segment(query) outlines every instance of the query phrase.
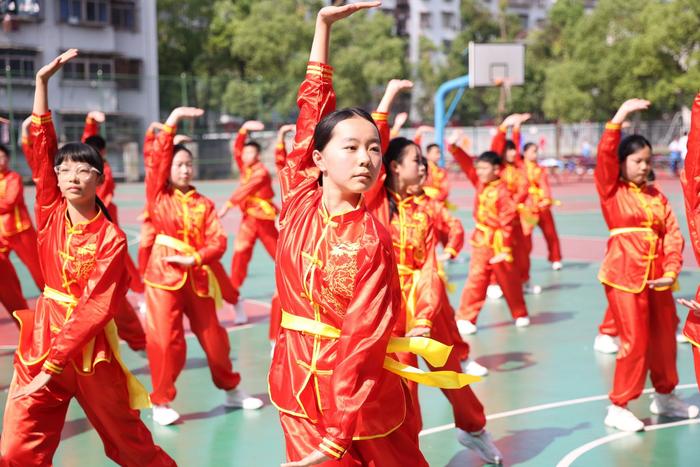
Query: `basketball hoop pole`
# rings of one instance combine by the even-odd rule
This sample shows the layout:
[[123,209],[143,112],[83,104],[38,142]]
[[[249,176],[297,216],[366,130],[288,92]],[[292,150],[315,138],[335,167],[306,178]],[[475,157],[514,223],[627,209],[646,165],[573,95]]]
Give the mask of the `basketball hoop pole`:
[[[465,88],[469,87],[470,83],[469,75],[465,75],[443,83],[439,88],[435,94],[434,101],[435,115],[434,119],[435,137],[435,142],[440,148],[441,155],[440,164],[441,168],[445,166],[444,143],[444,138],[445,128],[454,111],[459,100],[463,95]],[[457,93],[453,98],[447,111],[445,111],[445,102],[447,94],[456,89]]]

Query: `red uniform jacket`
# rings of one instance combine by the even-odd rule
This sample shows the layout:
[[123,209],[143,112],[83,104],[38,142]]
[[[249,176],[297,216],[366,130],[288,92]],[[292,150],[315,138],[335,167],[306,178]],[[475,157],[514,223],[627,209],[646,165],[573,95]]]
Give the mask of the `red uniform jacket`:
[[[398,276],[390,239],[384,227],[360,204],[357,208],[341,215],[329,216],[323,204],[319,180],[320,172],[312,160],[314,129],[318,122],[335,107],[335,96],[332,86],[332,68],[324,64],[310,63],[298,95],[299,114],[294,146],[280,175],[283,203],[280,219],[281,226],[276,261],[276,282],[283,313],[282,326],[275,348],[269,376],[269,389],[272,402],[282,412],[309,419],[318,424],[323,441],[318,449],[335,458],[342,456],[353,440],[385,436],[402,424],[407,413],[401,379],[383,368],[387,345],[398,316],[401,301]],[[313,324],[320,332],[331,327],[338,332],[333,338],[289,329],[286,314]]]
[[248,131],[241,129],[238,134],[234,144],[234,158],[240,173],[240,185],[233,193],[228,201],[229,207],[240,206],[243,213],[259,219],[268,220],[274,220],[278,211],[273,202],[274,192],[272,188],[272,181],[268,170],[263,163],[259,161],[249,166],[245,166],[242,159],[242,155]]
[[608,122],[598,148],[598,159],[595,171],[595,183],[600,198],[602,212],[610,233],[605,255],[598,277],[601,282],[615,288],[632,293],[640,293],[646,286],[647,280],[668,277],[676,278],[681,270],[684,241],[673,213],[667,199],[655,186],[645,186],[639,187],[620,178],[620,164],[618,160],[617,151],[620,140],[620,126]]
[[[189,278],[197,294],[201,296],[211,296],[209,268],[202,267],[220,259],[226,250],[226,237],[212,201],[199,193],[192,187],[186,194],[175,189],[168,183],[173,157],[173,143],[175,128],[166,127],[154,140],[150,151],[145,154],[146,180],[146,200],[148,215],[157,235],[146,269],[144,281],[148,285],[167,290],[179,290]],[[163,262],[164,257],[179,254],[193,255],[196,259],[196,265],[189,267]],[[160,236],[166,236],[181,242],[182,246],[178,247],[171,242],[159,241]]]
[[109,361],[113,356],[105,329],[124,298],[128,287],[129,277],[125,267],[127,244],[124,234],[103,216],[101,211],[90,221],[73,224],[68,218],[66,203],[59,190],[53,166],[57,145],[56,137],[50,114],[41,116],[33,115],[31,129],[33,148],[27,155],[37,189],[36,216],[38,227],[38,250],[42,260],[42,271],[47,284],[44,293],[38,300],[35,314],[28,311],[17,313],[22,325],[17,357],[22,363],[29,366],[42,364],[46,371],[59,374],[70,361],[80,373],[92,373],[94,365],[103,360]]
[[8,237],[26,230],[32,227],[31,221],[23,196],[23,186],[22,179],[19,173],[11,171],[0,172],[0,237]]
[[[423,187],[427,195],[442,202],[446,201],[449,195],[449,190],[450,190],[447,170],[428,160],[428,173]],[[415,136],[414,141],[420,148],[422,143],[422,138],[419,136]],[[387,125],[390,139],[395,136],[391,134],[391,128],[388,128],[388,122]],[[376,116],[380,113],[375,112],[372,116]],[[388,145],[388,139],[386,144]]]
[[472,158],[456,145],[450,145],[449,150],[452,154],[476,190],[473,214],[476,224],[470,243],[477,248],[492,248],[494,255],[502,253],[511,254],[513,229],[517,214],[517,208],[510,192],[503,181],[498,179],[486,184],[481,183],[478,179]]
[[[683,189],[687,219],[691,242],[698,264],[700,264],[700,146],[700,93],[695,98],[692,109],[691,126],[688,138],[688,150],[684,170],[681,177]],[[700,347],[700,316],[690,311],[683,332],[694,345]],[[696,296],[696,300],[700,300],[700,287]]]

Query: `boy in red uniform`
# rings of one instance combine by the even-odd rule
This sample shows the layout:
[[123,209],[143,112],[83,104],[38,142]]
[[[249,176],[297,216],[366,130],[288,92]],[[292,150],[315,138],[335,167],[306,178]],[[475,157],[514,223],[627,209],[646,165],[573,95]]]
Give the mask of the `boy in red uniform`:
[[459,330],[462,335],[474,334],[477,330],[476,321],[484,303],[492,272],[503,292],[517,327],[529,327],[530,321],[523,295],[523,289],[519,271],[513,261],[512,248],[512,241],[517,213],[516,205],[507,187],[500,177],[501,159],[496,153],[489,151],[482,154],[474,165],[471,157],[455,144],[449,144],[449,150],[476,190],[474,214],[476,225],[471,241],[473,247],[468,278],[465,283],[456,317]]

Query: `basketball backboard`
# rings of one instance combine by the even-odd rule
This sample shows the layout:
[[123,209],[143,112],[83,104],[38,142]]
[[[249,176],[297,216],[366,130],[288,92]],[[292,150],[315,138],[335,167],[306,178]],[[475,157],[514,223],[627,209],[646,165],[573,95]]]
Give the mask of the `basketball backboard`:
[[506,81],[509,86],[520,85],[524,84],[524,66],[525,48],[523,44],[505,43],[478,44],[470,41],[468,51],[468,59],[470,87],[489,87],[498,85]]

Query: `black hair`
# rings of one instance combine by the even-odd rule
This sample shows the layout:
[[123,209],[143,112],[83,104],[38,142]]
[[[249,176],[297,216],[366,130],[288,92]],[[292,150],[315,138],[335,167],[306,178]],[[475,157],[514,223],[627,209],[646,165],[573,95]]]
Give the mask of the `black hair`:
[[9,159],[11,153],[9,149],[6,145],[2,144],[0,144],[0,152],[4,153]]
[[534,146],[535,147],[537,147],[537,144],[532,142],[529,142],[525,144],[523,148],[523,153],[527,151],[530,148]]
[[510,140],[506,140],[505,148],[506,152],[508,150],[516,150],[517,148],[514,142],[514,141]]
[[[401,163],[405,155],[405,148],[412,146],[416,148],[420,155],[421,153],[420,148],[415,142],[404,137],[398,137],[391,140],[386,150],[383,155],[383,162],[386,174],[385,183],[384,181],[385,187],[390,186],[393,176],[390,167],[391,162],[396,162]],[[390,218],[398,212],[396,201],[387,190],[387,195],[390,211]],[[421,154],[421,159],[424,157]]]
[[331,139],[336,125],[345,120],[352,118],[361,118],[366,120],[372,124],[378,130],[375,121],[369,113],[362,109],[357,107],[351,107],[333,111],[325,116],[317,125],[314,131],[314,149],[319,151],[323,150]]
[[192,158],[194,157],[191,151],[183,144],[178,144],[173,146],[173,155],[177,154],[178,152],[183,151],[187,153]]
[[429,163],[427,157],[421,155],[420,160],[421,165],[423,166],[426,171],[426,175],[429,167]]
[[633,154],[645,148],[652,149],[651,143],[642,135],[634,134],[633,135],[629,135],[623,138],[618,147],[618,159],[620,163],[623,163],[629,155]]
[[500,167],[502,164],[502,158],[495,152],[491,151],[487,151],[479,155],[476,162],[485,162],[491,164],[491,165]]
[[[59,149],[56,154],[54,160],[54,166],[59,166],[65,161],[70,161],[78,163],[85,163],[98,170],[101,176],[104,172],[104,162],[96,148],[88,144],[77,142],[72,142],[66,144]],[[106,207],[100,198],[96,194],[95,199],[96,204],[106,218],[111,222],[113,221]]]
[[94,135],[94,136],[87,137],[84,142],[89,145],[95,148],[98,152],[104,150],[106,147],[106,142],[104,138],[98,135]]
[[647,177],[647,182],[651,183],[655,182],[656,178],[655,170],[651,169]]
[[426,152],[427,152],[434,148],[440,148],[438,144],[434,143],[430,143],[426,148]]
[[261,151],[261,146],[258,142],[254,141],[250,140],[252,141],[247,141],[244,145],[244,147],[251,146],[249,147],[253,147],[256,149],[257,153],[260,153]]

